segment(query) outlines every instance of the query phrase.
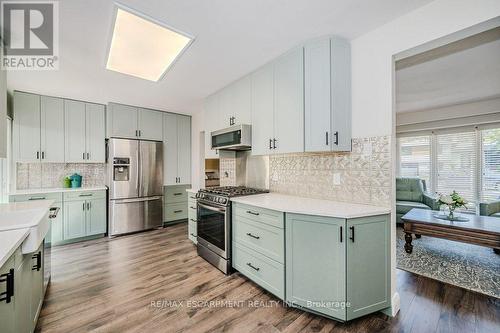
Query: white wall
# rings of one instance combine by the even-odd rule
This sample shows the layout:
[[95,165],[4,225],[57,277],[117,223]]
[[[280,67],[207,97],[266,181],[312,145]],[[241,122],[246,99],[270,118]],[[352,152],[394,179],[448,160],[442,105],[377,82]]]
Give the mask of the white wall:
[[[7,122],[7,99],[6,76],[6,72],[0,69],[0,158],[5,158],[7,151],[7,130],[6,126]],[[0,48],[0,52],[4,52],[1,50]]]
[[[500,0],[437,0],[397,19],[352,41],[352,76],[353,137],[364,137],[395,134],[395,127],[393,121],[393,55],[496,17],[500,15]],[[392,241],[392,273],[393,315],[399,310],[399,297],[396,292],[395,261],[395,224],[393,220]],[[392,147],[393,171],[395,171],[395,144],[393,139]],[[393,193],[391,197],[395,197],[395,182],[393,180]]]

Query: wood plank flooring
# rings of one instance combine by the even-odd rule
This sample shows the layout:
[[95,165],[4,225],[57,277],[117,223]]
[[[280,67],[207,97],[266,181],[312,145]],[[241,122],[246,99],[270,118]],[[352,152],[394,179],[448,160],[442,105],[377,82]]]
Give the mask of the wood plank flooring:
[[52,282],[49,287],[38,323],[37,332],[426,332],[474,332],[483,333],[500,331],[500,300],[479,294],[402,271],[398,271],[398,288],[401,298],[401,311],[394,319],[379,312],[347,323],[341,323],[295,309],[275,304],[278,300],[238,273],[226,277],[198,256],[195,247],[187,238],[187,224],[179,224],[162,229],[113,239],[101,239],[53,248]]

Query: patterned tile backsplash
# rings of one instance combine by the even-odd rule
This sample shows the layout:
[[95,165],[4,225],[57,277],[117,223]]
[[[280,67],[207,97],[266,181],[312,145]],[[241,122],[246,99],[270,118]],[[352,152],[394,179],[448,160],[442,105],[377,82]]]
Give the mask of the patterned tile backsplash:
[[[269,156],[269,188],[272,192],[338,201],[379,205],[384,206],[391,206],[391,167],[390,136],[385,136],[377,137],[353,139],[352,153],[306,153],[275,155]],[[220,163],[221,177],[221,185],[234,185],[234,166],[231,162],[232,158],[223,158]],[[226,171],[230,177],[223,176]]]
[[105,164],[101,164],[57,163],[17,163],[16,187],[19,191],[21,189],[44,188],[58,188],[63,186],[63,178],[74,173],[79,173],[82,177],[82,187],[97,186],[105,185]]

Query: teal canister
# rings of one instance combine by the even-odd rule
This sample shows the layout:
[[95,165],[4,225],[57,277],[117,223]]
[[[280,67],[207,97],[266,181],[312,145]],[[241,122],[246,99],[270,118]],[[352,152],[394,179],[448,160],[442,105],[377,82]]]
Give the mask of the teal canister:
[[70,177],[71,179],[71,187],[73,188],[77,188],[81,187],[82,180],[82,176],[76,173]]

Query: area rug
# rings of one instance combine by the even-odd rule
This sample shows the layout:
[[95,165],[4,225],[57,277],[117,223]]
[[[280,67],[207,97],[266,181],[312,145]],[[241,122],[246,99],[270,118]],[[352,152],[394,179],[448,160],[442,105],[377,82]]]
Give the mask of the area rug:
[[481,293],[500,298],[500,255],[495,254],[492,249],[484,247],[430,237],[423,236],[419,239],[414,238],[412,242],[413,248],[412,254],[407,254],[404,250],[404,232],[402,228],[398,226],[397,231],[397,267],[407,271]]

